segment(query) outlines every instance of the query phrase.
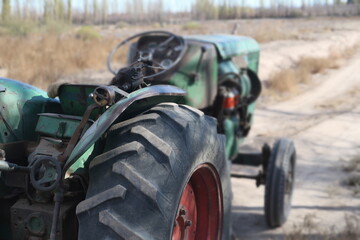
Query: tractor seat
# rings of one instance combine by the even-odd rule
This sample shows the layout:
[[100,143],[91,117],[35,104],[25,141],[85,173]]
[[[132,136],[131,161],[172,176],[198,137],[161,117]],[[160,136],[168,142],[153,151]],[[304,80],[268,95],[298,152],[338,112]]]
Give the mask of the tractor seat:
[[47,93],[48,97],[53,98],[55,98],[59,96],[58,92],[60,87],[63,85],[70,84],[71,84],[70,82],[66,81],[57,81],[49,85],[48,90],[47,88]]

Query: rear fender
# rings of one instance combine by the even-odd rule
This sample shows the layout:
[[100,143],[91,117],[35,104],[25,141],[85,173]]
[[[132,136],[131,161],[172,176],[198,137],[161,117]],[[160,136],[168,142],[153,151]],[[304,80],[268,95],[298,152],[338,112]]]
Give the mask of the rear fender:
[[156,85],[144,88],[131,93],[130,93],[128,97],[121,100],[116,103],[105,111],[100,118],[96,120],[88,130],[84,134],[75,147],[65,164],[64,168],[64,172],[71,166],[76,164],[77,160],[105,133],[114,122],[128,119],[162,102],[182,102],[186,93],[184,90],[173,86],[165,85]]

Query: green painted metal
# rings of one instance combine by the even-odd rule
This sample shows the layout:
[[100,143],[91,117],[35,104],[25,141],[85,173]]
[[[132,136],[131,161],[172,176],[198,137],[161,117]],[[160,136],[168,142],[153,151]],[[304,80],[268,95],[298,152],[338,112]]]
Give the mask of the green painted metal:
[[0,92],[0,143],[6,143],[24,140],[33,141],[37,139],[37,134],[35,134],[35,128],[38,118],[38,114],[46,111],[57,112],[61,111],[58,99],[48,99],[46,92],[43,91],[30,85],[13,80],[2,78],[0,78],[0,87],[6,89],[6,90]]
[[[170,78],[169,83],[187,91],[188,95],[184,97],[185,101],[182,103],[200,109],[206,107],[208,103],[208,98],[213,99],[216,97],[217,91],[217,86],[218,66],[217,59],[215,51],[208,50],[201,57],[201,45],[192,43],[189,43],[187,52],[185,56],[187,60]],[[201,64],[198,70],[198,64]]]
[[[59,87],[58,93],[62,108],[64,113],[70,115],[79,116],[83,116],[88,106],[93,103],[93,99],[89,96],[98,85],[76,84],[64,84]],[[99,112],[98,110],[93,112],[90,118],[95,119]]]
[[218,51],[219,55],[222,60],[227,60],[237,56],[243,56],[248,65],[249,68],[256,72],[258,71],[259,56],[260,48],[259,44],[253,39],[249,37],[242,36],[226,35],[196,35],[192,36],[188,36],[187,39],[197,40],[200,41],[207,42],[215,44]]
[[[185,55],[183,63],[179,68],[171,77],[169,83],[177,86],[187,91],[188,95],[183,103],[199,109],[203,109],[213,104],[214,98],[213,92],[217,92],[219,77],[223,76],[229,73],[235,73],[240,75],[239,84],[241,87],[241,101],[245,101],[250,98],[252,87],[250,78],[245,71],[241,71],[239,66],[234,62],[239,60],[234,57],[240,57],[242,62],[246,65],[241,67],[246,67],[257,73],[258,69],[260,48],[258,43],[253,39],[248,37],[227,35],[197,35],[186,37],[188,49]],[[223,122],[226,138],[226,153],[229,158],[235,157],[238,152],[238,145],[244,140],[242,136],[236,136],[239,126],[239,121],[238,117],[232,117],[227,119]],[[201,46],[211,50],[211,46],[215,46],[216,52],[216,56],[211,56],[209,60],[204,65],[211,67],[211,71],[203,67],[199,69],[199,77],[195,80],[191,79],[188,73],[192,73],[196,72],[197,64],[201,56]],[[252,124],[255,107],[255,103],[251,103],[246,106],[246,113],[249,124]]]
[[227,159],[232,159],[237,156],[238,151],[239,139],[236,135],[236,132],[239,127],[239,119],[236,117],[232,117],[230,118],[226,118],[223,123],[224,132],[226,137],[225,150],[226,155]]
[[91,145],[86,152],[79,157],[69,168],[68,171],[71,173],[73,173],[79,170],[80,169],[85,169],[85,166],[90,156],[93,151],[94,147],[94,145]]
[[219,76],[221,76],[228,73],[239,73],[240,71],[239,67],[235,65],[235,63],[230,59],[226,59],[228,60],[223,60],[219,62]]
[[251,93],[251,88],[252,88],[250,80],[248,75],[246,74],[242,74],[240,75],[241,87],[242,91],[241,92],[241,97],[249,97],[249,96]]
[[[57,114],[51,114],[47,113],[45,114],[40,114],[39,119],[35,131],[39,134],[55,138],[65,139],[63,138],[71,138],[80,122],[82,118],[81,117],[77,117],[65,115]],[[88,123],[85,127],[85,132],[89,128],[92,123],[88,121]]]

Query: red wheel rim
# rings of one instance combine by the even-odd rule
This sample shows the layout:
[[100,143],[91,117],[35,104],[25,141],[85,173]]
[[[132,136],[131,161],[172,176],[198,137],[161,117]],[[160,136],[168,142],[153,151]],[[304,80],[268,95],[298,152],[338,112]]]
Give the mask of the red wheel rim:
[[175,219],[172,236],[172,240],[216,240],[221,239],[222,213],[222,194],[219,176],[214,168],[208,164],[202,164],[196,168],[187,184],[183,190]]

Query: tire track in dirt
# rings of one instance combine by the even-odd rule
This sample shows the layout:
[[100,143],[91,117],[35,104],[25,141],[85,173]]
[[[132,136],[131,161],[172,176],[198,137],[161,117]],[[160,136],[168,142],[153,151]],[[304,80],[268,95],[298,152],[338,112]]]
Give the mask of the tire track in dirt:
[[[360,53],[353,56],[342,68],[328,71],[325,75],[314,76],[316,84],[299,96],[289,100],[257,109],[255,121],[251,134],[247,142],[253,144],[259,142],[259,137],[272,140],[276,137],[289,137],[293,139],[297,148],[298,158],[296,181],[296,186],[293,198],[293,208],[288,221],[283,227],[270,231],[265,224],[263,209],[264,187],[256,189],[252,181],[237,179],[232,180],[234,196],[233,207],[233,229],[236,237],[240,239],[283,239],[285,235],[292,231],[295,225],[301,224],[307,216],[313,216],[315,222],[323,229],[338,231],[344,226],[344,216],[348,214],[360,214],[360,199],[353,196],[352,191],[341,185],[347,174],[341,170],[345,162],[340,159],[348,159],[353,156],[360,153],[360,129],[359,125],[360,119],[360,74],[357,74],[360,64]],[[247,168],[234,167],[233,170],[237,172],[249,172]],[[256,173],[253,169],[249,171]]]

